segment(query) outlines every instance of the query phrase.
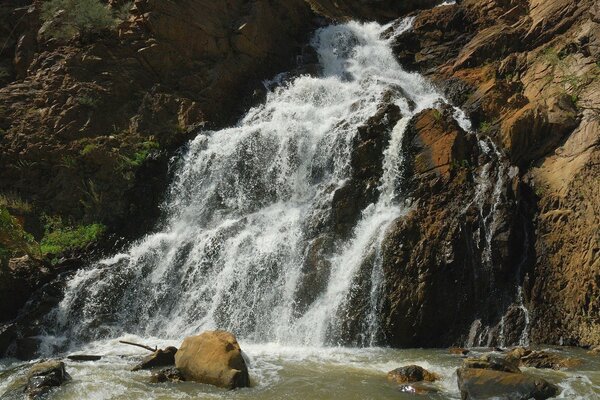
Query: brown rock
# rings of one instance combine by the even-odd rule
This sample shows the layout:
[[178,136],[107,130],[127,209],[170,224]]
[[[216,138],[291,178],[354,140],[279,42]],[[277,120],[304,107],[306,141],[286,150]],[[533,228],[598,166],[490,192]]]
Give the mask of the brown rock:
[[71,378],[67,372],[66,372],[64,363],[56,360],[49,361],[38,363],[31,367],[27,374],[28,382],[25,391],[29,399],[38,399],[45,398],[47,393],[54,388],[60,386]]
[[481,369],[461,368],[457,370],[458,383],[462,399],[467,400],[498,398],[516,400],[528,400],[532,398],[539,400],[547,399],[558,394],[558,387],[540,378],[532,378],[520,373],[512,373]]
[[479,358],[469,358],[463,361],[463,366],[466,368],[470,368],[491,370],[504,372],[517,373],[521,372],[516,363],[515,363],[508,359],[495,355],[486,355]]
[[231,389],[242,387],[248,387],[250,383],[247,367],[238,343],[234,335],[224,331],[207,331],[200,335],[186,338],[175,356],[175,366],[187,381],[194,381]]
[[131,371],[136,371],[144,369],[149,369],[157,367],[161,367],[175,365],[175,356],[178,350],[174,347],[168,347],[165,349],[160,349],[151,354],[147,356],[137,365]]
[[421,367],[417,365],[410,365],[408,366],[404,366],[388,372],[387,376],[388,380],[399,384],[408,383],[420,382],[421,381],[433,382],[440,379],[439,375],[432,373]]
[[335,1],[329,0],[306,0],[315,11],[330,18],[341,20],[348,20],[352,19],[388,21],[399,17],[417,9],[421,9],[430,8],[438,3],[436,0],[412,0],[399,2],[392,0],[365,0],[361,1],[345,0],[339,0]]

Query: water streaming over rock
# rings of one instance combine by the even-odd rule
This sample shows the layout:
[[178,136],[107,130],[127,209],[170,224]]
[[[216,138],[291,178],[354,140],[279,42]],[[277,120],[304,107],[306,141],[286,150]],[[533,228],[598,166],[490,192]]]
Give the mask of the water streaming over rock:
[[[379,248],[388,225],[404,212],[399,176],[402,168],[402,136],[411,116],[444,100],[420,75],[405,72],[398,64],[383,33],[392,26],[352,23],[322,28],[315,35],[312,44],[318,53],[323,72],[320,77],[301,76],[270,91],[264,104],[253,108],[234,128],[203,132],[192,141],[179,162],[165,206],[166,222],[163,229],[130,246],[129,250],[77,273],[68,283],[64,299],[53,313],[53,330],[84,341],[132,333],[142,336],[177,338],[211,328],[228,329],[247,341],[313,345],[337,344],[343,341],[369,346],[377,343],[378,317],[383,276]],[[384,105],[392,103],[400,108],[401,118],[393,124],[384,153],[377,200],[364,209],[348,237],[322,234],[331,230],[332,199],[351,176],[351,157],[358,129]],[[352,315],[352,293],[357,275],[366,270],[371,282],[366,309],[360,316]],[[359,333],[349,333],[342,328],[346,319],[361,319]],[[396,26],[396,34],[410,27],[411,18]],[[468,121],[457,111],[460,122],[468,129]],[[309,281],[307,276],[316,274],[317,278]]]

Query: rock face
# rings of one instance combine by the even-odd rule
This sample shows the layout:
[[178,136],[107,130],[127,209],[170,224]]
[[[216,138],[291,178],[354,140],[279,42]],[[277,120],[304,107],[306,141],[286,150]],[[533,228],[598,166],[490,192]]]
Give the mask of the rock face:
[[224,331],[207,331],[200,335],[186,338],[175,356],[175,366],[181,373],[186,381],[194,381],[231,389],[250,386],[250,381],[247,367],[238,343],[234,335]]
[[417,9],[429,8],[434,6],[440,1],[436,0],[410,0],[406,1],[384,0],[363,0],[359,1],[353,0],[339,0],[335,1],[329,0],[306,0],[315,11],[330,18],[341,20],[359,19],[364,20],[371,20],[388,21],[399,17]]
[[462,368],[457,371],[458,383],[462,400],[495,399],[528,400],[530,399],[543,400],[556,396],[558,393],[558,388],[542,379],[532,378],[522,374],[503,372],[492,370],[466,368]]
[[8,20],[7,51],[13,58],[17,71],[10,70],[0,80],[0,185],[3,193],[15,192],[34,204],[41,214],[58,215],[73,221],[100,222],[115,230],[135,235],[145,233],[157,212],[157,206],[166,181],[169,154],[193,136],[195,128],[207,124],[217,125],[232,121],[249,103],[245,102],[265,78],[295,66],[297,56],[312,26],[310,8],[301,0],[294,0],[276,4],[266,0],[218,2],[195,0],[168,2],[136,0],[127,19],[115,30],[65,41],[44,38],[37,34],[41,24],[39,13],[40,1],[19,9],[25,2],[11,0],[0,7],[0,18]]
[[[474,309],[469,304],[474,292],[486,286],[480,278],[491,273],[472,261],[480,255],[456,247],[477,224],[477,215],[466,212],[460,229],[448,232],[443,226],[452,227],[452,202],[466,206],[464,195],[475,189],[467,179],[460,183],[452,177],[435,185],[417,181],[412,195],[419,208],[397,223],[387,242],[389,314],[383,315],[389,323],[392,344],[416,345],[435,328],[429,320],[430,313],[443,326],[449,326],[437,340],[440,345],[463,344],[488,346],[496,344],[502,328],[505,345],[517,344],[525,338],[540,343],[595,345],[600,343],[600,265],[598,255],[600,215],[599,125],[600,45],[600,10],[595,1],[525,1],[465,0],[457,3],[415,13],[414,29],[392,38],[396,55],[405,68],[419,71],[429,76],[455,105],[466,111],[478,133],[495,143],[498,151],[507,155],[509,164],[503,173],[512,187],[506,192],[499,218],[505,226],[492,235],[494,255],[492,275],[497,283],[478,298],[503,297],[504,305],[488,303]],[[436,126],[425,120],[413,122],[420,138],[413,145],[422,148],[412,161],[413,175],[435,168],[443,177],[454,141],[451,135],[442,140],[444,129],[449,135],[453,128],[442,126],[442,134],[431,133]],[[432,250],[435,246],[453,248],[454,260]],[[452,201],[443,199],[443,193],[453,192]],[[419,260],[411,260],[414,253],[419,254]],[[518,297],[516,289],[510,287],[523,287]],[[481,156],[471,152],[471,160]],[[480,161],[470,165],[479,169]],[[500,316],[504,316],[504,324],[500,327]]]

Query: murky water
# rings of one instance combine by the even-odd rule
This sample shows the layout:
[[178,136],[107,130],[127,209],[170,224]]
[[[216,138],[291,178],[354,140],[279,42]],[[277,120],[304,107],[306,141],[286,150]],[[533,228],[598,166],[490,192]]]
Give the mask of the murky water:
[[[53,392],[52,399],[62,400],[101,399],[154,399],[158,400],[177,399],[339,399],[415,399],[414,394],[400,392],[397,385],[387,381],[387,372],[401,366],[417,364],[444,377],[434,385],[440,393],[418,396],[423,399],[460,399],[455,371],[462,361],[460,356],[450,354],[447,349],[433,350],[399,350],[383,348],[350,348],[288,347],[276,344],[256,344],[241,343],[243,349],[250,359],[250,371],[253,387],[231,391],[191,382],[153,384],[149,382],[151,373],[147,371],[130,372],[130,368],[148,353],[137,348],[121,344],[116,340],[96,342],[81,349],[80,354],[103,354],[104,358],[96,362],[73,362],[65,359],[67,370],[73,378],[71,382]],[[540,376],[560,386],[563,391],[558,398],[569,399],[600,399],[600,357],[588,355],[583,349],[556,349],[563,355],[582,359],[584,363],[575,370],[562,371],[525,369],[523,373]],[[0,363],[0,394],[23,383],[28,364],[4,359]],[[179,341],[162,341],[126,336],[122,338],[160,346],[179,345]]]

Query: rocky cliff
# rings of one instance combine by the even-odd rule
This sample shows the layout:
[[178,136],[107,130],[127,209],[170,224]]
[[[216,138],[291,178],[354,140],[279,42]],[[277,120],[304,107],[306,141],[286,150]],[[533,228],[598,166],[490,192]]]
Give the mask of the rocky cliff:
[[[482,268],[463,265],[477,259],[464,243],[458,250],[455,243],[471,229],[469,216],[452,211],[469,185],[452,180],[418,185],[419,190],[427,190],[418,199],[426,204],[426,210],[419,208],[397,227],[402,231],[390,245],[390,250],[399,259],[389,273],[395,283],[391,299],[393,321],[406,314],[419,317],[407,334],[417,336],[409,340],[403,335],[400,343],[420,344],[421,334],[429,340],[448,335],[448,329],[469,321],[470,317],[495,316],[488,327],[473,325],[470,333],[476,337],[483,333],[488,343],[495,343],[501,335],[489,332],[503,328],[504,338],[519,339],[510,326],[522,329],[526,321],[512,300],[505,299],[488,309],[490,295],[510,292],[508,280],[512,274],[523,288],[523,304],[530,312],[530,339],[534,342],[590,345],[599,343],[600,271],[600,184],[599,155],[600,23],[598,3],[593,1],[527,1],[465,0],[457,3],[415,13],[414,29],[396,38],[396,53],[405,67],[428,75],[456,105],[466,111],[480,134],[491,139],[506,156],[514,171],[505,184],[506,197],[501,206],[510,208],[511,197],[516,205],[502,220],[505,228],[496,229],[492,241],[504,241],[493,246],[501,252],[493,264],[505,270],[505,277],[499,281],[494,273],[491,287],[480,281],[479,293],[471,275]],[[456,139],[445,139],[442,146],[439,141],[425,141],[424,150],[442,158],[429,166],[439,169],[456,146]],[[414,124],[420,136],[436,135],[436,125],[419,119]],[[450,261],[445,253],[444,243],[452,245]],[[456,128],[443,128],[447,138]],[[448,234],[447,230],[457,225],[457,232]],[[398,243],[406,244],[402,250],[394,250]],[[404,290],[414,293],[407,299]],[[479,303],[472,312],[473,302]]]
[[[412,12],[413,29],[393,38],[395,54],[404,68],[427,75],[454,105],[464,110],[474,125],[471,133],[457,125],[450,109],[424,111],[412,119],[403,144],[408,157],[404,179],[411,190],[406,199],[412,205],[410,213],[395,222],[384,243],[385,294],[381,316],[385,342],[396,346],[497,345],[530,342],[584,345],[600,344],[600,6],[594,0],[465,0],[432,8],[439,1],[354,1],[298,0],[275,3],[265,0],[216,2],[197,0],[174,2],[136,0],[116,27],[64,40],[45,37],[38,2],[11,0],[0,6],[2,52],[0,56],[0,190],[12,215],[39,241],[45,234],[43,218],[59,216],[73,226],[101,223],[110,231],[135,236],[150,229],[158,216],[158,204],[168,176],[168,158],[201,127],[229,124],[263,93],[260,81],[311,57],[302,49],[319,15],[335,20],[355,19],[389,21]],[[373,200],[370,180],[377,179],[377,164],[385,139],[377,136],[379,120],[375,117],[363,131],[352,161],[355,172],[345,194],[336,198],[335,233],[344,237],[364,206]],[[25,292],[33,290],[42,283],[31,284],[28,279]],[[394,109],[384,109],[381,115],[394,115]],[[19,307],[28,296],[19,296]],[[115,9],[124,2],[110,2]]]

